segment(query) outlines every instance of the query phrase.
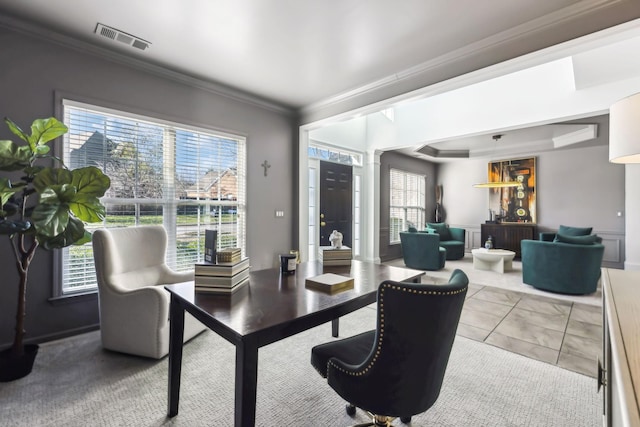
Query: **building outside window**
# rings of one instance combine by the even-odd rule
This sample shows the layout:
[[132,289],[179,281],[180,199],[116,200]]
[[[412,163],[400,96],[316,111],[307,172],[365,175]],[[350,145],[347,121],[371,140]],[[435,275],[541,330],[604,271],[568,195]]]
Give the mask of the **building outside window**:
[[[194,263],[203,261],[205,229],[218,229],[218,248],[239,247],[245,252],[246,173],[245,168],[246,140],[242,137],[84,104],[68,100],[63,100],[64,122],[70,129],[65,136],[63,159],[71,169],[91,165],[99,168],[111,178],[111,186],[102,201],[106,208],[106,217],[103,223],[89,225],[86,229],[162,224],[168,232],[167,264],[179,272],[193,269]],[[63,249],[61,275],[55,294],[60,295],[92,290],[97,288],[91,243],[81,246],[73,246]]]
[[425,175],[416,174],[396,169],[390,169],[390,211],[389,216],[390,244],[395,244],[400,243],[400,232],[405,231],[411,226],[419,229],[423,229],[425,225],[425,207],[426,179]]

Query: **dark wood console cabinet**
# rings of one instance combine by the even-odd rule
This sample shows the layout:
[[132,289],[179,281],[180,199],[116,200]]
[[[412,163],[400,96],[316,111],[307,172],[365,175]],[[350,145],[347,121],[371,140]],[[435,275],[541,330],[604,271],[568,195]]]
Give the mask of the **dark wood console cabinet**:
[[513,223],[505,224],[481,224],[481,241],[483,246],[490,235],[492,238],[494,248],[510,250],[516,253],[515,258],[521,258],[521,252],[520,241],[526,239],[537,240],[535,224]]

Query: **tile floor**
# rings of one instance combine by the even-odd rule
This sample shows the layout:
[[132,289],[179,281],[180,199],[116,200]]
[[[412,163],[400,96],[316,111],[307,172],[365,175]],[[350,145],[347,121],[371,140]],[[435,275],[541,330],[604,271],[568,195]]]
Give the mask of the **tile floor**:
[[[444,269],[437,271],[427,271],[421,282],[439,284],[446,283],[454,269],[460,268],[469,276],[470,284],[458,329],[459,335],[498,347],[595,378],[597,374],[597,358],[601,355],[602,333],[601,288],[593,294],[576,296],[550,293],[536,289],[522,282],[522,270],[520,261],[514,261],[513,270],[504,274],[473,269],[472,256],[468,253],[463,260],[447,261]],[[386,263],[400,267],[405,267],[401,258]]]
[[601,354],[602,342],[602,320],[601,307],[491,287],[471,284],[469,289],[461,317],[457,333],[462,336],[479,341],[595,378],[597,371],[597,358]]

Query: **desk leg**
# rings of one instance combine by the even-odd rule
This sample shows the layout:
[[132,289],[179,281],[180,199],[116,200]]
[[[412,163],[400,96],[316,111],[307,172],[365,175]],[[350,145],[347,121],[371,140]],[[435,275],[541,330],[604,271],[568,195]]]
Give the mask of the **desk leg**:
[[332,320],[332,337],[338,337],[339,335],[339,318],[337,318]]
[[255,344],[243,342],[236,345],[236,361],[235,384],[235,421],[234,425],[237,427],[253,427],[255,424],[256,408],[257,384],[258,354],[258,348]]
[[181,366],[183,346],[184,324],[185,311],[183,307],[176,298],[172,294],[170,306],[170,334],[168,363],[169,367],[168,380],[168,417],[175,417],[178,413],[179,396],[180,388]]

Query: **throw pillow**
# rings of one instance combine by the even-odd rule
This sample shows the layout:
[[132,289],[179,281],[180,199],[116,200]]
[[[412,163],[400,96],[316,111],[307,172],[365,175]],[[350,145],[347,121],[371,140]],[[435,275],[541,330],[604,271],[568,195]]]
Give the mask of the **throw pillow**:
[[445,223],[427,223],[427,227],[435,230],[437,234],[439,234],[441,242],[442,241],[451,240],[451,234],[450,236],[449,226]]
[[590,235],[592,231],[592,227],[575,227],[560,225],[558,230],[558,234],[561,234],[565,236],[581,236]]
[[414,227],[410,226],[409,228],[408,226],[408,232],[417,232],[418,230]]
[[559,242],[572,244],[583,245],[591,245],[595,243],[600,243],[602,239],[598,235],[575,236],[565,235],[558,233],[555,238],[553,242]]

